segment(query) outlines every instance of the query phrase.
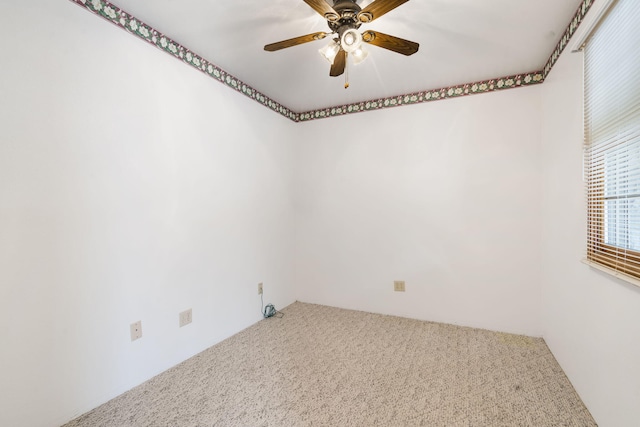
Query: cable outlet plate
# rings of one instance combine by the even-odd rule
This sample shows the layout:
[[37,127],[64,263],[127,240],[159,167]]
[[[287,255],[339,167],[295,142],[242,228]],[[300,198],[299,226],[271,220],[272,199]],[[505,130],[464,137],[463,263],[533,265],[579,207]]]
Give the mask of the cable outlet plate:
[[188,324],[192,323],[192,309],[189,309],[179,313],[179,327],[182,327]]
[[137,321],[137,322],[131,324],[130,327],[131,341],[134,341],[142,337],[142,332],[141,321]]
[[394,291],[399,292],[405,292],[405,282],[403,281],[394,281]]
[[262,283],[258,283],[258,294],[263,294],[263,283],[261,282]]

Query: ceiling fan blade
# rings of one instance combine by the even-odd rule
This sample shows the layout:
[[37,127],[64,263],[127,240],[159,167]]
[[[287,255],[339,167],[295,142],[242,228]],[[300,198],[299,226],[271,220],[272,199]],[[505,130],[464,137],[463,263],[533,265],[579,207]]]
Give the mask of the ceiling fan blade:
[[367,23],[371,22],[381,16],[405,3],[410,0],[376,0],[361,10],[358,14],[358,18],[360,22]]
[[375,31],[368,30],[362,34],[364,42],[399,53],[404,55],[409,56],[417,52],[420,44],[400,38]]
[[335,58],[330,70],[330,76],[335,77],[342,75],[344,73],[346,65],[346,52],[343,50],[341,48]]
[[322,32],[314,33],[285,40],[270,44],[264,46],[264,50],[271,52],[290,47],[313,41],[318,40],[325,38],[329,34]]
[[330,21],[337,21],[339,18],[339,14],[334,10],[332,6],[328,4],[326,0],[303,0],[307,4],[326,19]]

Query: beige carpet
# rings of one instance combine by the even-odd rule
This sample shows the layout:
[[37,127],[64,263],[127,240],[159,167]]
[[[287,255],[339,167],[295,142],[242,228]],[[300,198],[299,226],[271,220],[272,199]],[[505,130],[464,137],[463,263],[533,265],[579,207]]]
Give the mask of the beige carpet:
[[69,423],[66,427],[131,426],[464,426],[596,426],[592,418],[542,339],[373,314],[296,302],[286,308],[284,317],[264,320]]

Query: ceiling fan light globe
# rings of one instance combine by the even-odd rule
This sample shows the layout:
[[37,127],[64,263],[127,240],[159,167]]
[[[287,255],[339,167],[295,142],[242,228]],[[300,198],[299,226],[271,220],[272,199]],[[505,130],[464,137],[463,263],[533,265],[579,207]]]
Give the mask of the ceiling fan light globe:
[[351,54],[351,55],[354,65],[357,65],[365,61],[368,56],[368,51],[361,47],[357,49]]
[[320,49],[319,48],[319,52],[323,58],[325,58],[332,66],[334,61],[334,60],[340,48],[338,44],[334,41],[332,40],[327,45]]
[[355,36],[351,33],[347,33],[344,38],[346,46],[350,46],[354,44],[356,40]]
[[355,29],[351,28],[344,32],[341,38],[341,43],[342,47],[346,52],[351,53],[360,47],[362,43],[362,35]]

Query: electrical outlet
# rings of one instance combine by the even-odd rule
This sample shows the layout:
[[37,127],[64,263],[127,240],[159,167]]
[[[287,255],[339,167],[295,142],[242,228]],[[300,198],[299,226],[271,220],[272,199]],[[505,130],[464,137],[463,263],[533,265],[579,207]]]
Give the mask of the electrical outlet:
[[405,292],[405,282],[403,281],[394,281],[394,291],[399,292]]
[[258,294],[263,294],[263,283],[261,282],[262,283],[258,283]]
[[131,324],[130,327],[131,341],[134,341],[142,337],[142,332],[141,321],[137,321],[137,322]]
[[179,313],[179,327],[182,327],[188,324],[192,323],[192,309],[189,309]]

